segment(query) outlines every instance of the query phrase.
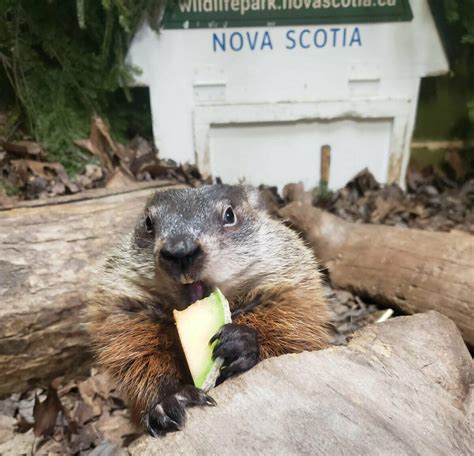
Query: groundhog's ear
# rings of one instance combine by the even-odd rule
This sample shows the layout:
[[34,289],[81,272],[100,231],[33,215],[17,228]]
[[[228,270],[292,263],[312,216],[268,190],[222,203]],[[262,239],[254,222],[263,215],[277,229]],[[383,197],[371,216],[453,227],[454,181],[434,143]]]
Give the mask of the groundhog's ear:
[[246,198],[250,205],[256,209],[263,210],[265,210],[265,204],[260,192],[258,189],[252,186],[248,185],[247,185],[243,187]]

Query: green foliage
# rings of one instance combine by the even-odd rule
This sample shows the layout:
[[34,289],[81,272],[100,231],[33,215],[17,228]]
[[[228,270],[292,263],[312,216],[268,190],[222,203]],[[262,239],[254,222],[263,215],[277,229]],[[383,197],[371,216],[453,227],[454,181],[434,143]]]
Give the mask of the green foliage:
[[472,0],[445,0],[445,9],[447,18],[450,23],[460,22],[464,31],[461,40],[462,43],[470,44],[474,44],[474,5]]
[[[474,66],[474,56],[472,53],[472,45],[474,45],[474,4],[473,0],[444,0],[444,8],[448,22],[461,27],[461,35],[460,42],[464,47],[466,58],[469,63],[469,70],[470,76],[473,80]],[[467,109],[470,122],[474,125],[474,99],[470,99],[467,104]]]
[[14,196],[19,194],[19,189],[13,185],[5,181],[0,181],[0,195],[3,191],[7,196]]
[[48,159],[61,161],[69,171],[76,171],[81,164],[81,155],[72,143],[73,139],[88,137],[91,114],[95,112],[109,120],[113,132],[123,135],[126,127],[123,121],[124,115],[117,108],[117,104],[137,70],[124,63],[124,57],[130,41],[142,20],[147,19],[156,25],[164,0],[0,0],[0,83],[5,94],[0,94],[0,103],[15,100],[14,110],[23,126],[36,140],[40,141],[48,152]]
[[325,203],[330,201],[333,197],[334,196],[334,192],[329,189],[328,186],[328,182],[321,180],[319,186],[315,187],[312,191],[313,195],[314,200],[315,199],[320,203]]

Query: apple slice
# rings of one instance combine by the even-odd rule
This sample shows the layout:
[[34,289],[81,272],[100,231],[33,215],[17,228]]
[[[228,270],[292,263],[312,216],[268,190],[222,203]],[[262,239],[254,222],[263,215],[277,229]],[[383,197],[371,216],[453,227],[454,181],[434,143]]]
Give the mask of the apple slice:
[[209,344],[210,339],[216,334],[223,325],[231,322],[231,315],[228,302],[220,290],[216,288],[208,297],[197,301],[182,311],[173,310],[173,314],[181,343],[195,386],[206,391],[214,387],[223,363],[222,358],[212,359],[213,348],[216,342]]

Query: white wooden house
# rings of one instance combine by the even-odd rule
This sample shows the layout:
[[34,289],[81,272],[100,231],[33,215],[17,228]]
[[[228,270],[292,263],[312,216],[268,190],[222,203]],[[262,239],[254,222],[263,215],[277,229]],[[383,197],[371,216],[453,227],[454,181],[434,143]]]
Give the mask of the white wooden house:
[[[445,73],[449,69],[443,47],[426,0],[377,0],[369,2],[358,0],[195,0],[180,0],[176,14],[171,13],[162,32],[156,33],[145,25],[133,39],[127,60],[143,70],[136,82],[149,87],[155,140],[161,157],[171,158],[179,162],[196,162],[203,173],[221,177],[224,182],[234,183],[242,179],[254,184],[264,183],[281,186],[290,181],[303,181],[308,188],[319,184],[321,147],[329,144],[331,151],[330,188],[338,188],[364,167],[368,167],[380,182],[403,182],[414,124],[421,77]],[[391,8],[406,8],[397,16],[390,16]],[[261,9],[241,11],[248,6]],[[384,13],[377,16],[377,4]],[[274,10],[262,11],[262,5]]]

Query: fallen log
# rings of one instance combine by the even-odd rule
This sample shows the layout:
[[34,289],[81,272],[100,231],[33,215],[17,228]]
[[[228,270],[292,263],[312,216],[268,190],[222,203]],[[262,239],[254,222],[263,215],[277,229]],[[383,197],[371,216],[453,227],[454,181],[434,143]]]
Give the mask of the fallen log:
[[331,281],[336,288],[346,289],[385,305],[398,308],[409,314],[431,310],[436,310],[452,319],[457,325],[468,345],[474,346],[474,237],[460,232],[444,233],[386,226],[350,223],[319,209],[295,201],[279,211],[281,216],[288,220],[305,238],[314,249],[317,257],[328,268]]
[[84,298],[94,263],[125,233],[130,230],[148,195],[158,187],[170,187],[169,181],[152,184],[148,183],[110,194],[110,190],[95,190],[48,201],[48,205],[38,202],[27,203],[24,207],[0,211],[0,395],[25,390],[29,384],[68,372],[72,374],[87,366],[90,356],[87,350],[87,338],[80,324],[79,313],[84,304]]
[[127,449],[132,456],[170,454],[247,455],[301,454],[316,455],[393,455],[410,454],[433,455],[472,455],[472,430],[469,423],[469,386],[472,381],[472,359],[453,322],[435,311],[420,315],[395,318],[384,323],[368,326],[357,332],[348,346],[269,359],[239,377],[229,380],[210,392],[217,403],[216,407],[189,408],[185,430],[160,438],[142,437]]
[[[84,299],[93,265],[119,237],[130,229],[146,198],[154,190],[146,184],[111,194],[109,190],[98,190],[51,200],[47,206],[40,202],[25,203],[25,207],[0,211],[0,395],[26,389],[29,384],[68,372],[72,374],[87,366],[90,356],[87,350],[88,342],[79,322],[79,313],[84,304]],[[473,345],[473,314],[471,288],[465,293],[444,290],[448,304],[455,299],[466,302],[457,313],[443,307],[436,288],[430,293],[435,295],[428,303],[437,303],[436,309],[455,319],[469,343]],[[472,253],[453,253],[436,271],[440,287],[452,280],[455,287],[461,287],[456,282],[472,286]],[[424,290],[410,285],[410,273],[407,278],[398,275],[396,299],[409,306],[413,302],[412,295],[423,303]],[[346,243],[359,225],[349,225],[333,217],[339,236]],[[336,285],[343,287],[344,268],[334,268],[333,275]],[[425,288],[431,266],[422,262],[418,264],[418,274],[428,275],[422,283]],[[361,272],[367,263],[366,252],[358,256],[359,250],[351,265],[361,265]],[[372,264],[374,287],[381,278],[376,273],[380,262]],[[422,238],[439,233],[418,232]],[[402,299],[403,283],[407,284],[406,298]],[[395,262],[392,266],[394,275],[400,269]],[[444,239],[438,249],[447,249]],[[400,255],[393,260],[400,263],[403,259]],[[329,250],[321,250],[322,259]],[[457,271],[464,257],[464,267]],[[353,272],[357,274],[357,266],[352,266]],[[335,246],[333,242],[324,247]],[[351,236],[347,238],[349,226]],[[422,239],[415,243],[422,245]],[[421,311],[422,307],[413,310]]]

